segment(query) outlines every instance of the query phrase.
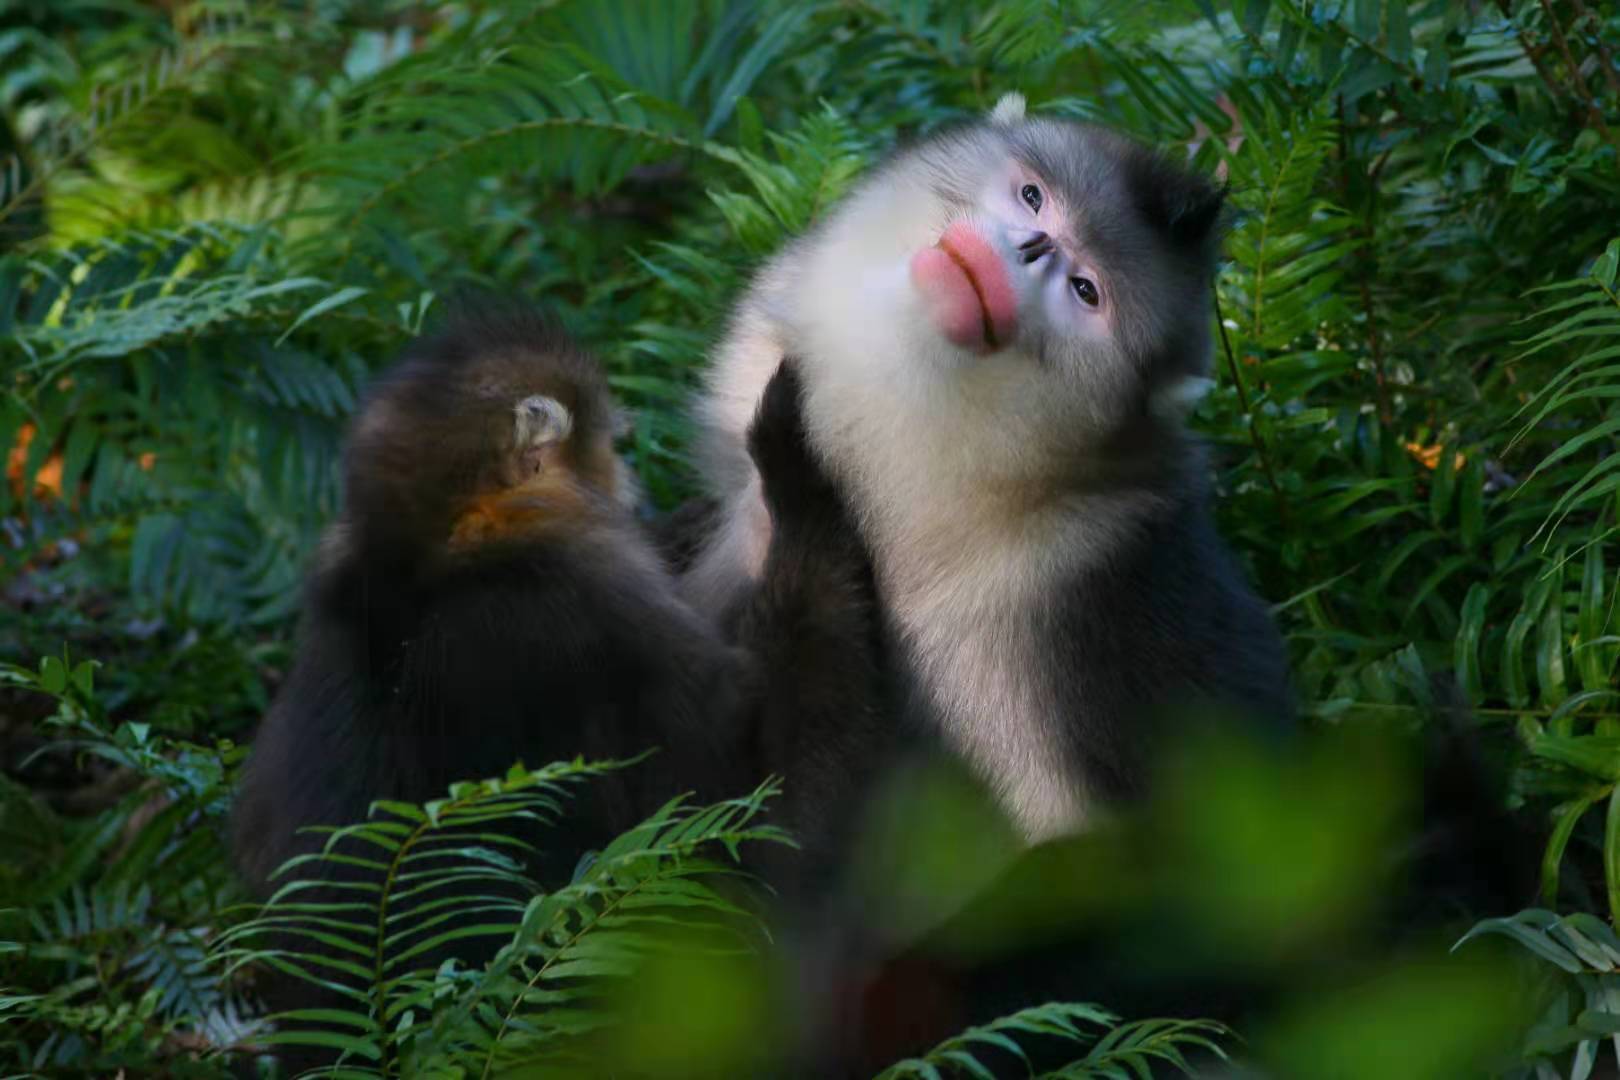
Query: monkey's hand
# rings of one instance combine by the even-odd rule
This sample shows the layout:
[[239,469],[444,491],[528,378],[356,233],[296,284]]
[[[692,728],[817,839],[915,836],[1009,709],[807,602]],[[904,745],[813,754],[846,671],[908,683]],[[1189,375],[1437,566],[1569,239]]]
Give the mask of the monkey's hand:
[[748,448],[761,478],[763,497],[775,529],[791,529],[821,521],[824,525],[842,521],[845,513],[838,492],[810,446],[803,413],[803,389],[796,359],[785,357],[768,384],[748,433]]

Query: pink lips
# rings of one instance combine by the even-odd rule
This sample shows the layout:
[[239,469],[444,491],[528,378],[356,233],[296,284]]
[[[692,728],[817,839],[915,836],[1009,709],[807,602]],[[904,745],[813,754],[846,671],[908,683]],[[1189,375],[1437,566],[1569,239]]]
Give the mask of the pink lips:
[[1009,344],[1015,332],[1017,319],[1017,298],[1012,288],[1004,261],[976,227],[960,220],[946,228],[937,245],[917,252],[910,262],[910,272],[913,283],[926,300],[937,326],[947,339],[964,348],[992,352]]

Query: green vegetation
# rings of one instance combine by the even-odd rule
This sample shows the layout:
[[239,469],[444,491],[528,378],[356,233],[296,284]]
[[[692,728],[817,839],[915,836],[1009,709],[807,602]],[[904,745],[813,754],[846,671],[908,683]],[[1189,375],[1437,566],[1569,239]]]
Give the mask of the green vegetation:
[[[268,1044],[254,1005],[254,918],[275,917],[243,906],[219,840],[243,741],[285,668],[300,571],[337,495],[334,456],[365,379],[457,288],[497,289],[555,310],[604,357],[636,417],[625,450],[663,507],[691,490],[682,409],[727,300],[753,264],[812,220],[894,141],[986,110],[1004,90],[1043,112],[1109,123],[1223,171],[1236,212],[1218,292],[1216,385],[1195,416],[1215,451],[1222,524],[1290,636],[1300,691],[1314,725],[1343,736],[1390,726],[1422,730],[1446,707],[1449,672],[1483,739],[1511,768],[1511,811],[1543,852],[1536,910],[1466,912],[1454,955],[1370,957],[1333,984],[1301,983],[1298,1007],[1239,1045],[1215,1028],[1171,1021],[1117,1022],[1096,1006],[1047,1006],[968,1032],[886,1075],[932,1076],[971,1068],[1042,1032],[1075,1041],[1070,1076],[1124,1076],[1215,1040],[1293,1076],[1589,1076],[1620,1030],[1620,12],[1599,0],[13,0],[0,11],[0,1074],[220,1075],[221,1050]],[[733,895],[708,885],[738,842],[772,842],[754,818],[768,789],[712,809],[677,804],[611,848],[568,888],[506,913],[513,947],[486,972],[407,973],[377,992],[352,1035],[356,1070],[497,1074],[596,1053],[606,1024],[628,1070],[701,1060],[745,1076],[770,1030],[754,993],[758,931]],[[1347,750],[1287,775],[1253,754],[1191,771],[1164,857],[1187,861],[1211,936],[1251,960],[1307,943],[1381,888],[1376,866],[1411,792]],[[627,979],[662,951],[634,925],[599,925],[617,890],[664,882],[705,943],[680,977]],[[562,813],[584,765],[470,779],[431,814]],[[663,1002],[617,1012],[608,988],[630,981]],[[563,968],[591,985],[537,993],[544,972]],[[378,822],[434,822],[418,807],[379,808]],[[1493,983],[1469,965],[1508,956]]]

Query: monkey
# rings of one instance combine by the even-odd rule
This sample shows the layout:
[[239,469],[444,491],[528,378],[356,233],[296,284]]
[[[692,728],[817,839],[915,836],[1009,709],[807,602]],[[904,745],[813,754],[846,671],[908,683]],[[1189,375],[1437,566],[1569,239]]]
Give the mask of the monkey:
[[761,579],[772,527],[745,444],[745,424],[781,355],[797,358],[809,443],[845,496],[870,557],[903,697],[898,722],[922,731],[975,770],[1028,842],[1059,836],[1143,795],[1156,718],[1186,704],[1211,703],[1287,731],[1294,713],[1283,639],[1214,526],[1203,454],[1183,424],[1189,400],[1209,382],[1211,291],[1225,192],[1210,181],[1144,146],[1098,126],[1026,116],[1022,97],[1005,96],[988,117],[906,147],[868,175],[827,216],[762,267],[736,307],[696,407],[702,470],[720,509],[681,582],[696,606],[721,611]]
[[[822,793],[821,812],[842,814],[919,748],[963,763],[1015,828],[1009,864],[1025,849],[1076,834],[1147,797],[1156,748],[1192,723],[1231,722],[1286,737],[1296,716],[1282,635],[1215,527],[1205,453],[1184,420],[1210,379],[1213,282],[1226,192],[1185,165],[1102,127],[1026,115],[1023,98],[1009,94],[985,117],[902,147],[758,271],[735,306],[696,403],[697,459],[712,502],[687,522],[707,523],[707,535],[680,548],[682,591],[694,606],[719,618],[763,589],[781,556],[774,533],[784,512],[750,452],[749,427],[782,357],[794,357],[809,456],[828,476],[870,561],[880,638],[883,695],[850,712],[846,744],[888,756]],[[842,940],[832,913],[820,929],[846,972],[820,978],[823,995],[907,948],[906,940]],[[803,719],[782,713],[764,724]]]
[[[885,685],[871,562],[846,506],[807,444],[796,363],[784,360],[748,427],[748,447],[775,523],[766,575],[719,618],[706,618],[685,601],[634,511],[640,488],[611,445],[618,418],[601,367],[551,323],[534,315],[508,311],[464,316],[414,345],[370,387],[344,447],[344,507],[322,537],[306,587],[294,663],[258,732],[232,810],[232,855],[253,893],[266,896],[276,867],[324,842],[301,828],[360,821],[375,800],[426,801],[455,781],[499,774],[520,758],[531,766],[576,756],[626,759],[658,746],[654,760],[592,780],[577,811],[553,829],[517,827],[536,853],[528,870],[544,884],[565,881],[577,862],[678,792],[706,801],[745,793],[773,773],[793,779],[766,816],[800,838],[803,853],[773,844],[742,852],[744,865],[788,899],[825,894],[857,812],[827,813],[824,805],[862,788],[863,762],[883,761]],[[449,956],[473,965],[493,954],[502,937],[494,932],[413,961],[426,968]],[[283,979],[268,996],[279,1009],[330,1004],[331,996]],[[283,1052],[283,1065],[320,1064],[322,1056]]]
[[[1210,382],[1213,280],[1225,213],[1225,191],[1187,166],[1102,127],[1026,115],[1023,99],[1009,94],[985,117],[903,147],[758,271],[733,311],[697,404],[699,460],[709,491],[706,535],[681,549],[681,588],[696,607],[722,612],[761,589],[775,560],[783,509],[749,449],[748,426],[782,356],[794,357],[809,455],[828,475],[871,562],[890,700],[851,714],[902,746],[915,737],[967,766],[1015,826],[1021,844],[986,894],[1016,892],[1058,849],[1088,851],[1092,830],[1151,796],[1155,751],[1209,721],[1293,747],[1298,721],[1282,636],[1214,525],[1205,451],[1185,426],[1189,409]],[[1231,1019],[1251,1005],[1250,987],[1220,971],[1181,971],[1173,983],[1117,969],[1116,926],[1075,925],[1021,954],[961,963],[925,925],[913,941],[855,942],[850,970],[902,975],[892,996],[944,1000],[911,1050],[1042,995],[1084,1000]],[[1477,910],[1503,910],[1488,898],[1522,888],[1520,866],[1480,867],[1477,826],[1425,853],[1395,911],[1424,902],[1438,873],[1448,901],[1469,889]],[[1468,825],[1501,817],[1500,788],[1446,751],[1431,770],[1465,778],[1460,792],[1425,777],[1425,818]],[[1137,933],[1150,916],[1125,904],[1118,921]],[[1428,806],[1456,796],[1458,808]]]
[[[747,659],[683,601],[634,516],[635,485],[613,449],[614,405],[599,364],[538,316],[509,313],[466,318],[413,345],[370,389],[348,437],[344,460],[344,505],[322,538],[306,588],[294,662],[255,738],[233,807],[232,850],[251,890],[265,896],[277,866],[325,841],[299,829],[359,822],[376,799],[422,802],[445,795],[451,782],[502,775],[519,759],[531,767],[576,757],[625,760],[658,746],[654,759],[591,781],[573,812],[554,830],[518,823],[510,831],[537,851],[529,875],[551,885],[567,882],[579,858],[638,821],[667,798],[690,790],[706,800],[743,793],[742,721],[754,691]],[[472,966],[493,955],[503,937],[458,939],[443,952]],[[274,1005],[308,1006],[319,992],[300,985],[271,998]],[[321,864],[331,879],[358,872]],[[445,957],[436,954],[415,962],[430,968]]]
[[[803,904],[806,893],[826,898],[831,852],[848,846],[859,806],[844,805],[874,783],[874,735],[893,743],[900,733],[882,724],[882,640],[862,645],[854,635],[875,604],[868,556],[838,491],[808,446],[803,417],[792,412],[800,390],[796,361],[789,359],[772,376],[749,428],[748,445],[772,527],[757,592],[778,602],[759,606],[749,639],[792,707],[781,707],[764,723],[765,757],[789,776],[786,797],[798,796],[787,824],[800,836],[820,878],[815,890],[778,871],[767,877],[801,905],[777,939],[800,969],[796,1041],[782,1048],[777,1076],[869,1076],[901,1057],[922,1051],[969,1026],[1043,1000],[1096,1000],[1129,1018],[1164,1015],[1219,1018],[1243,1029],[1298,995],[1297,971],[1232,968],[1210,963],[1154,890],[1176,889],[1175,874],[1120,860],[1122,850],[1153,849],[1152,833],[1065,836],[1035,844],[991,876],[987,887],[920,940],[883,943],[861,932],[867,914],[852,905],[820,912]],[[1415,756],[1423,763],[1421,829],[1390,866],[1392,887],[1361,933],[1311,948],[1312,963],[1343,963],[1366,948],[1430,944],[1448,925],[1460,934],[1459,913],[1510,910],[1527,903],[1535,888],[1536,848],[1506,807],[1504,781],[1475,760],[1479,746],[1460,731],[1461,714],[1429,730],[1431,744]],[[1023,1045],[1036,1069],[1059,1068],[1074,1052],[1060,1041],[1036,1039]],[[1009,1057],[988,1062],[990,1075],[1028,1075],[1028,1063]],[[1433,692],[1456,715],[1467,708],[1443,679]],[[1093,880],[1098,867],[1124,878],[1113,897]],[[783,641],[818,638],[821,647],[781,652]],[[1028,908],[1027,926],[1006,918]],[[1386,751],[1409,753],[1399,738]],[[780,616],[795,611],[815,615],[797,620]],[[821,666],[792,662],[821,656]]]

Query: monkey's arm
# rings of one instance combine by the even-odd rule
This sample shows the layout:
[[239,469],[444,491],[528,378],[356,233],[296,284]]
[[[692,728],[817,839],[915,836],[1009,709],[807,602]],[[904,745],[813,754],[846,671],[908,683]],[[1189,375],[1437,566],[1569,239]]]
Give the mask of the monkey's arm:
[[737,641],[757,657],[765,673],[767,697],[776,719],[767,725],[767,734],[807,746],[863,723],[875,707],[881,651],[877,605],[869,556],[841,500],[807,444],[798,405],[799,383],[791,368],[785,366],[769,385],[750,435],[750,446],[761,472],[765,500],[771,519],[771,537],[760,581],[746,600],[737,620]]
[[856,818],[856,796],[868,788],[864,778],[882,765],[893,739],[883,669],[881,630],[870,560],[849,511],[809,445],[801,408],[801,384],[793,362],[787,360],[769,383],[749,434],[750,450],[760,474],[773,529],[761,580],[745,598],[734,622],[736,639],[757,661],[764,684],[756,750],[760,771],[781,774],[786,782],[780,817],[806,848],[795,862],[765,869],[787,895],[818,893],[837,870],[835,858]]

